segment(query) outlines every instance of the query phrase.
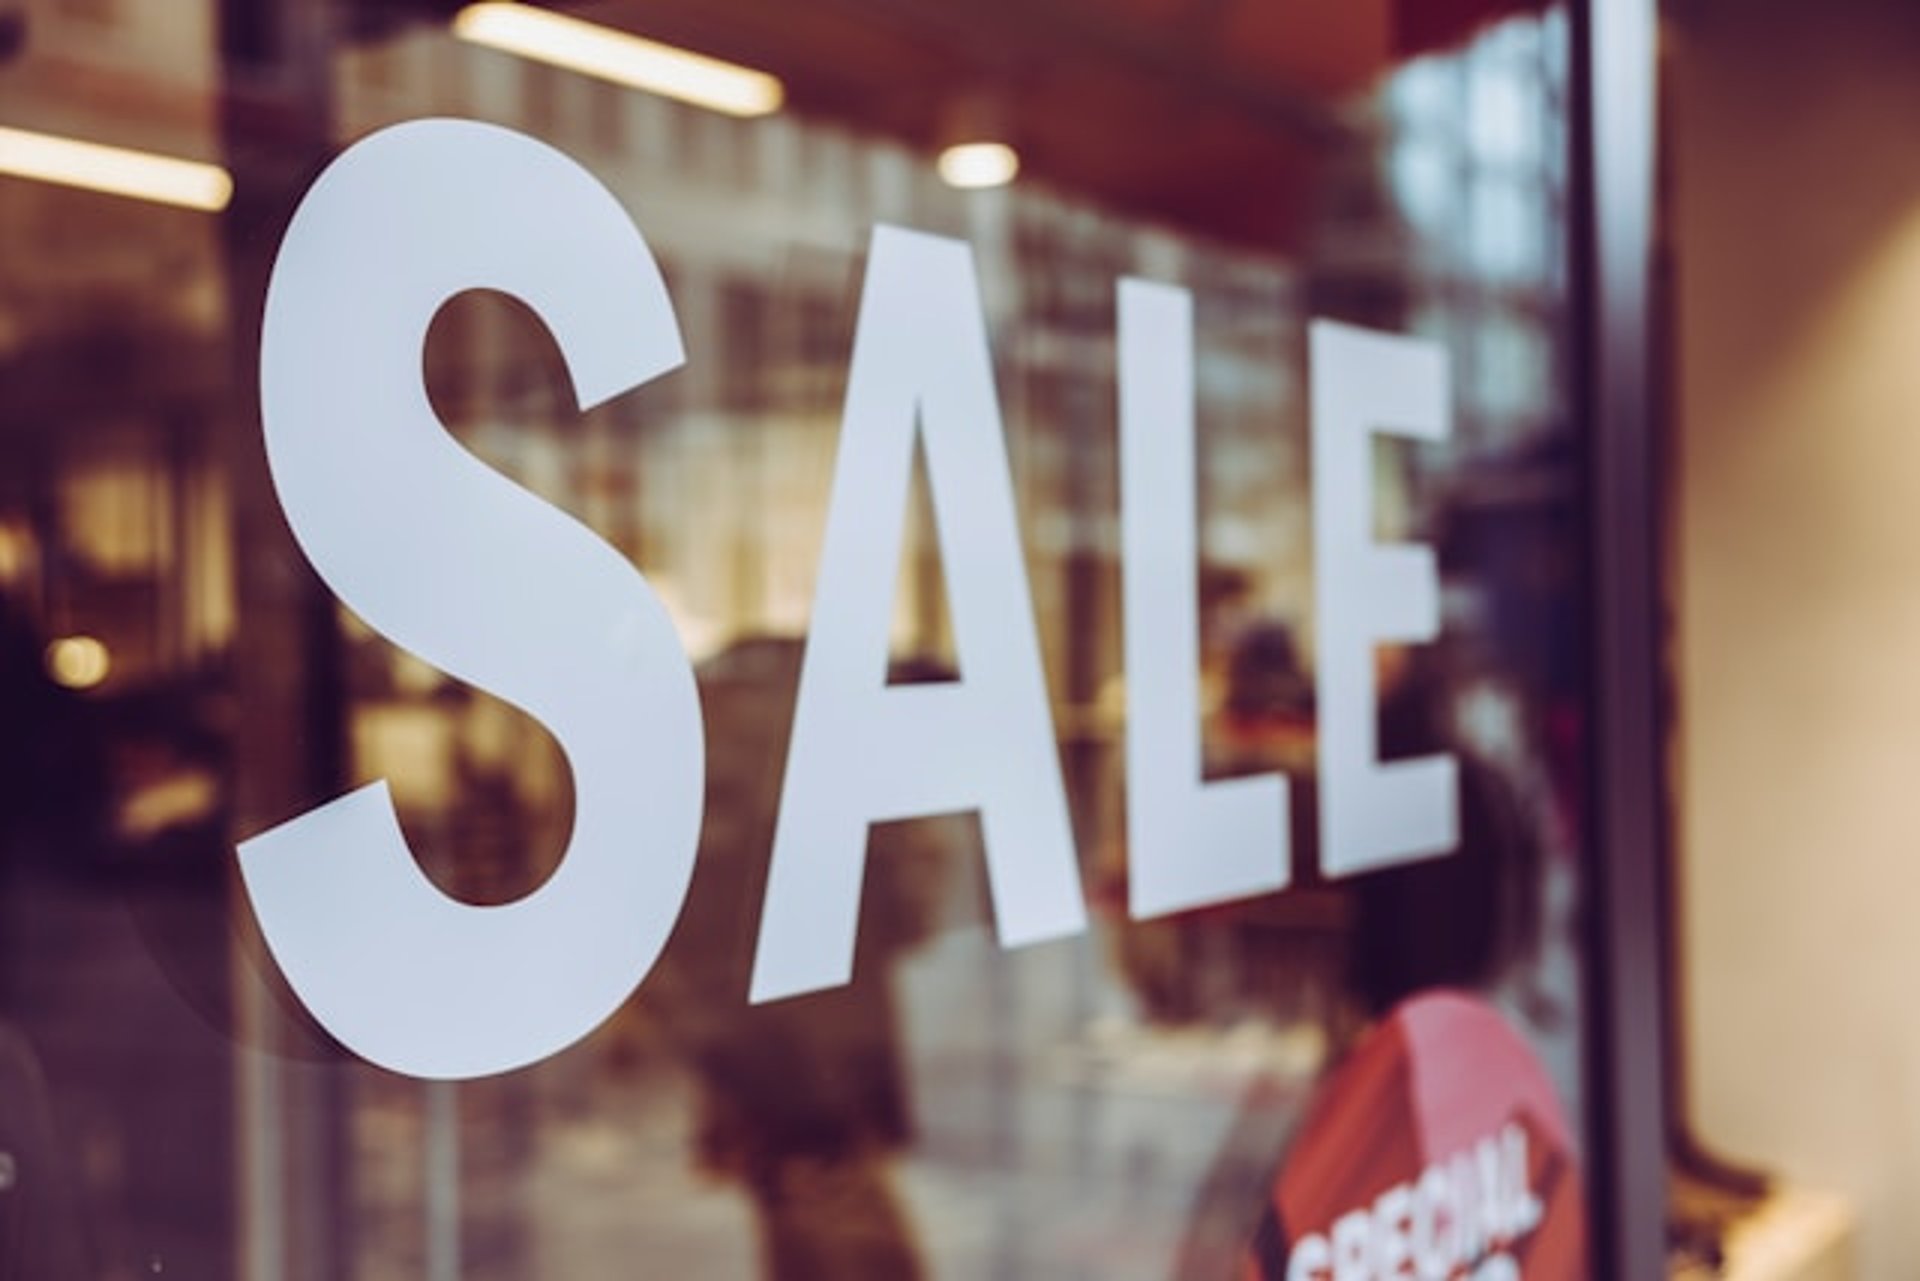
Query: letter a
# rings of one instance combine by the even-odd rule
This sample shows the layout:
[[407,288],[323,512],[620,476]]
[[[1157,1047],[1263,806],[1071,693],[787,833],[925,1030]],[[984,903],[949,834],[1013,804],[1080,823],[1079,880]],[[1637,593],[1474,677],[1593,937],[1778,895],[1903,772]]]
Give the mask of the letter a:
[[[978,285],[969,249],[962,243],[882,226],[874,234],[854,347],[842,433],[750,995],[759,1002],[839,985],[851,977],[868,830],[872,822],[979,809],[997,926],[1002,944],[1016,945],[1075,933],[1085,928],[1085,914],[1031,605]],[[922,435],[939,544],[949,588],[960,679],[946,684],[887,685],[889,621],[917,434]]]

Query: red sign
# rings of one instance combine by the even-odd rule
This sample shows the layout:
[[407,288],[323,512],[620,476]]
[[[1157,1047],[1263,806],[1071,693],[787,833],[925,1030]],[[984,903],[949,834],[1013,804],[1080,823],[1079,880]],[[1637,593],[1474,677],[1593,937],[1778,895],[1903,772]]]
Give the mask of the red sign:
[[1463,994],[1442,991],[1406,1001],[1365,1038],[1334,1076],[1290,1152],[1241,1267],[1243,1281],[1577,1281],[1587,1275],[1584,1209],[1574,1144],[1553,1084],[1528,1045],[1490,1004]]

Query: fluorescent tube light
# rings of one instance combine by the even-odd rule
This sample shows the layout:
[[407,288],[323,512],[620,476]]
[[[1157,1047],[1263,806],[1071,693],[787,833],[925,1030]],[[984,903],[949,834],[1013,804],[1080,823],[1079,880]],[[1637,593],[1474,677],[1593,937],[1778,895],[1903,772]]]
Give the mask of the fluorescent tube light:
[[453,18],[453,33],[467,41],[735,116],[748,117],[767,115],[779,109],[785,99],[782,82],[770,75],[530,5],[492,0],[466,6]]
[[212,212],[224,209],[232,196],[232,180],[226,171],[216,165],[0,126],[0,173]]

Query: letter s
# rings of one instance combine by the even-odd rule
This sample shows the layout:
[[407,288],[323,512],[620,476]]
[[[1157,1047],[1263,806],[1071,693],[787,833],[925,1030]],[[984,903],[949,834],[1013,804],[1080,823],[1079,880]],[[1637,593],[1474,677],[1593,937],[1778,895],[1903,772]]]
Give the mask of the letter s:
[[640,573],[592,532],[485,466],[444,431],[431,410],[421,369],[425,335],[437,309],[459,292],[490,287],[524,300],[552,330],[583,410],[684,363],[682,343],[662,277],[645,241],[614,197],[580,166],[553,148],[504,128],[453,120],[418,120],[371,135],[338,157],[303,199],[281,246],[266,298],[261,351],[262,413],[271,478],[296,538],[326,585],[379,632],[459,679],[510,700],[554,733],[574,776],[575,826],[559,867],[540,889],[506,906],[472,907],[441,894],[411,858],[384,782],[374,782],[241,844],[240,870],[267,943],[294,990],[324,1027],[357,1054],[397,1072],[437,1080],[474,1078],[531,1064],[584,1037],[627,998],[653,965],[679,912],[691,876],[703,804],[704,734],[691,666],[668,615]]

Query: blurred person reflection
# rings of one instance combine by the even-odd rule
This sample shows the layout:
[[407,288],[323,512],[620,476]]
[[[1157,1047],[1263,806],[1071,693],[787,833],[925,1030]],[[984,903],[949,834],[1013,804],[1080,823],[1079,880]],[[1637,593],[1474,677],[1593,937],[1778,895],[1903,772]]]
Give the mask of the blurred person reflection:
[[1444,986],[1486,990],[1538,945],[1542,848],[1537,816],[1528,813],[1516,783],[1478,752],[1457,742],[1452,713],[1454,684],[1431,659],[1411,661],[1383,698],[1380,713],[1381,756],[1387,760],[1444,751],[1457,758],[1460,775],[1460,842],[1453,854],[1382,870],[1353,880],[1356,914],[1350,956],[1350,984],[1367,1017],[1378,1017],[1419,989]]
[[[1330,1075],[1364,1032],[1413,995],[1452,988],[1491,998],[1529,946],[1537,914],[1526,908],[1516,890],[1537,863],[1539,845],[1506,778],[1482,761],[1463,752],[1461,764],[1460,841],[1454,855],[1364,874],[1350,882],[1355,905],[1349,951],[1348,994],[1352,1015],[1324,1075]],[[1243,1257],[1260,1226],[1260,1215],[1284,1165],[1292,1133],[1275,1138],[1252,1107],[1244,1107],[1195,1199],[1182,1245],[1177,1277],[1226,1277],[1240,1275]]]
[[[1311,681],[1285,628],[1274,625],[1250,628],[1232,650],[1224,705],[1210,739],[1219,746],[1211,767],[1284,769],[1290,777],[1296,882],[1285,894],[1175,919],[1197,934],[1208,930],[1234,939],[1234,995],[1240,1009],[1261,1008],[1278,1023],[1316,1022],[1326,1074],[1370,1025],[1419,991],[1448,987],[1492,994],[1538,948],[1542,850],[1538,816],[1529,812],[1513,780],[1479,752],[1459,741],[1454,711],[1461,684],[1447,652],[1383,651],[1377,668],[1379,752],[1384,761],[1441,752],[1455,756],[1460,770],[1460,842],[1451,854],[1329,882],[1320,873]],[[1276,1114],[1258,1088],[1243,1104],[1195,1197],[1182,1243],[1177,1277],[1232,1276],[1278,1171],[1298,1108],[1285,1109],[1288,1125],[1276,1129]],[[1205,959],[1190,947],[1189,964]]]
[[[775,1281],[875,1278],[909,1281],[925,1273],[913,1230],[890,1175],[889,1162],[913,1137],[892,968],[933,927],[947,864],[941,820],[878,826],[871,836],[852,982],[835,989],[758,1006],[745,1003],[800,671],[801,641],[767,637],[742,640],[702,665],[699,675],[708,736],[707,816],[693,883],[680,921],[644,998],[671,1048],[696,1074],[699,1101],[698,1160],[708,1172],[740,1182],[755,1210],[765,1276]],[[905,662],[891,673],[895,683],[947,679],[951,673],[930,662]]]
[[[1248,1080],[1237,1110],[1192,1197],[1173,1276],[1222,1277],[1230,1275],[1272,1183],[1274,1162],[1297,1120],[1306,1085],[1350,1031],[1355,1014],[1346,993],[1347,940],[1354,916],[1350,895],[1317,877],[1316,694],[1292,627],[1273,618],[1245,619],[1213,659],[1220,695],[1206,722],[1206,771],[1210,779],[1279,770],[1287,777],[1294,880],[1285,891],[1126,926],[1121,934],[1128,971],[1154,1021],[1210,1027],[1223,1038],[1236,1029],[1264,1028],[1270,1056],[1266,1067]],[[1175,1006],[1154,999],[1142,982],[1141,956],[1159,955],[1160,985],[1196,994]]]

